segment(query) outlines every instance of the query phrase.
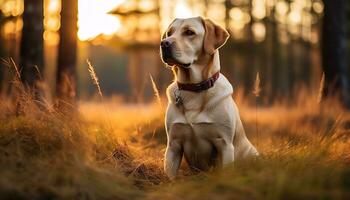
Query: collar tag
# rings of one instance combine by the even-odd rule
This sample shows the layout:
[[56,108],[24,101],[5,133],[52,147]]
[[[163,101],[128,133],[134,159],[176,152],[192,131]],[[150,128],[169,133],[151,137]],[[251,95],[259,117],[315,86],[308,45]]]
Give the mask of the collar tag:
[[175,99],[175,105],[178,107],[183,105],[183,100],[181,96],[180,97],[181,93],[179,89],[175,89],[174,93]]

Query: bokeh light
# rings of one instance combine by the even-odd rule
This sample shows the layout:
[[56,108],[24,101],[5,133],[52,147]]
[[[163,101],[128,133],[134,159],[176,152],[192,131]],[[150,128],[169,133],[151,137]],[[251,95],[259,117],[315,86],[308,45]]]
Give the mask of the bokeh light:
[[78,38],[81,40],[90,40],[94,38],[99,35],[112,35],[116,33],[120,28],[120,20],[115,16],[108,14],[108,12],[117,6],[124,2],[122,0],[78,0],[78,7],[79,8],[78,15]]

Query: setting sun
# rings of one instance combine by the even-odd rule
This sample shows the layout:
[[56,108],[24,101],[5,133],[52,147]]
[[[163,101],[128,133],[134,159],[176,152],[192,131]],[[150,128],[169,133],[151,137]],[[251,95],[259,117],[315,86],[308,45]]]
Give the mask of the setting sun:
[[108,14],[108,12],[117,6],[121,4],[125,0],[79,0],[78,5],[78,38],[83,41],[92,39],[99,35],[105,35],[109,36],[112,35],[119,30],[120,26],[120,21],[118,17]]

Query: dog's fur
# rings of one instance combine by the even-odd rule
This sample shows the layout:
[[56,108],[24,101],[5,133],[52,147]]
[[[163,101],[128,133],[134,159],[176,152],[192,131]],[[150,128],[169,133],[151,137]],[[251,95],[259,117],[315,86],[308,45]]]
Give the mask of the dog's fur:
[[[200,17],[195,18],[181,19],[175,19],[170,25],[163,35],[161,48],[162,58],[165,63],[173,68],[175,76],[175,80],[167,89],[168,104],[165,121],[167,136],[167,147],[165,155],[164,168],[166,173],[170,179],[175,178],[182,159],[183,154],[191,169],[206,170],[213,166],[223,166],[234,161],[235,159],[258,155],[257,151],[247,138],[244,131],[237,107],[232,98],[233,89],[228,80],[221,73],[213,87],[199,93],[181,90],[177,91],[177,82],[184,83],[198,83],[207,79],[220,70],[220,62],[218,49],[225,43],[229,36],[226,30],[215,24],[211,21]],[[183,101],[183,105],[175,105],[175,92],[179,92]],[[167,42],[170,46],[167,51],[164,47],[163,42]]]

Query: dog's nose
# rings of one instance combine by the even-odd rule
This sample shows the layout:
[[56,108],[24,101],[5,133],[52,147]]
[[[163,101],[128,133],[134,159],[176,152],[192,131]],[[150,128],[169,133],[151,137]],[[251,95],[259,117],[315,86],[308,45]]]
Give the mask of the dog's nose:
[[171,42],[167,40],[163,40],[162,42],[161,40],[161,47],[164,48],[169,48],[171,46]]

